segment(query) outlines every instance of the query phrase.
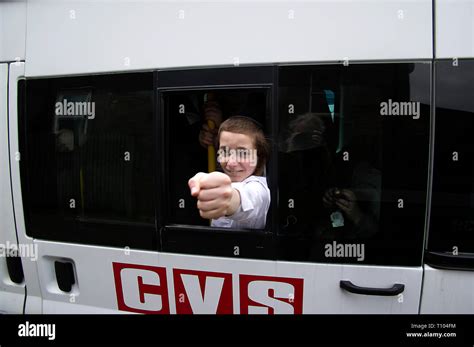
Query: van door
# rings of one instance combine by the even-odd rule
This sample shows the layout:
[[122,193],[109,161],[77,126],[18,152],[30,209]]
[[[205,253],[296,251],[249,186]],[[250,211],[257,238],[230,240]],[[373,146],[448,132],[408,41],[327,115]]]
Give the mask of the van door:
[[425,258],[425,272],[421,310],[422,313],[444,314],[449,313],[474,313],[474,240],[472,236],[474,231],[474,145],[472,139],[472,130],[474,126],[474,58],[455,60],[436,60],[435,65],[436,87],[435,132],[434,141],[433,182],[429,233]]
[[0,214],[0,278],[0,313],[22,313],[25,299],[25,283],[18,242],[15,227],[13,206],[11,190],[8,133],[8,63],[0,64],[0,137],[1,141],[0,146]]
[[[288,66],[272,67],[265,66],[158,71],[157,90],[164,161],[161,166],[159,199],[163,218],[161,233],[164,252],[176,253],[162,256],[173,266],[175,295],[177,312],[198,313],[206,312],[263,313],[418,313],[423,272],[422,257],[426,210],[431,106],[430,94],[431,62],[335,65]],[[272,154],[266,166],[266,176],[272,199],[265,230],[208,227],[201,218],[186,183],[197,171],[208,171],[208,149],[198,141],[209,93],[215,96],[224,118],[241,113],[261,123],[272,144]],[[214,305],[189,305],[191,301],[201,303],[202,297],[186,300],[186,280],[205,295],[206,279],[216,291]]]
[[[160,301],[141,292],[142,287],[164,280],[156,274],[145,273],[141,267],[157,265],[159,244],[155,220],[154,190],[153,81],[151,73],[143,73],[26,79],[23,108],[19,115],[18,129],[21,163],[18,175],[21,180],[21,190],[16,190],[16,201],[24,206],[24,216],[16,219],[24,222],[24,238],[33,238],[39,254],[37,269],[42,297],[43,313],[114,313],[120,307],[127,307],[134,312],[140,312],[142,306],[146,305],[155,312],[167,311]],[[124,269],[123,264],[133,263],[135,267]]]

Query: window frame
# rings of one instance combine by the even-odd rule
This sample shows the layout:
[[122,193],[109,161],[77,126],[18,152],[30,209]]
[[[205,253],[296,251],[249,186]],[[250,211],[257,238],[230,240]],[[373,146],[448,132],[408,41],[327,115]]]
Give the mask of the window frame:
[[267,217],[265,229],[261,230],[222,228],[198,225],[174,224],[169,222],[166,208],[170,195],[168,190],[169,174],[169,123],[166,118],[163,96],[169,92],[176,92],[216,90],[263,90],[266,95],[265,134],[273,140],[276,130],[276,119],[277,65],[263,65],[249,67],[222,67],[198,69],[172,69],[158,70],[155,75],[155,87],[156,114],[155,135],[161,139],[156,142],[156,168],[158,184],[156,199],[159,213],[157,213],[160,232],[161,243],[163,252],[236,258],[265,259],[271,260],[275,258],[275,235],[273,226],[276,215],[276,195],[277,184],[275,175],[276,155],[273,141],[270,142],[271,152],[267,165],[267,180],[271,196],[271,202]]

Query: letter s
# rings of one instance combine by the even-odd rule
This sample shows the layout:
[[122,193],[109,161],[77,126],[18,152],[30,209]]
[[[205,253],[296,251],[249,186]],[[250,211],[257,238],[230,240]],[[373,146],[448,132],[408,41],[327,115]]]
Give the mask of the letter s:
[[287,302],[278,299],[287,299],[295,292],[294,286],[288,283],[265,281],[256,281],[253,281],[248,284],[248,295],[251,300],[266,306],[267,307],[259,306],[249,305],[248,310],[248,314],[270,314],[270,308],[272,308],[275,314],[295,314],[293,305]]

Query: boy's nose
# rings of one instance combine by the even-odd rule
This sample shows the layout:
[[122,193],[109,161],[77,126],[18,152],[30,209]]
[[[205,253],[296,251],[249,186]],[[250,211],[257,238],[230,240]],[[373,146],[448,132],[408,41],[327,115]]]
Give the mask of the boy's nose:
[[233,156],[230,156],[229,161],[228,159],[227,166],[230,167],[236,167],[238,165],[238,161],[236,160],[235,156],[231,155]]

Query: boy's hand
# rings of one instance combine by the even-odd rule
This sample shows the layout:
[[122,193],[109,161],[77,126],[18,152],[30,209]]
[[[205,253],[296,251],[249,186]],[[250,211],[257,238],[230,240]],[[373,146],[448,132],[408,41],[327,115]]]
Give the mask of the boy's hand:
[[191,195],[198,198],[197,206],[200,212],[201,218],[212,219],[216,219],[228,215],[234,214],[240,205],[240,196],[237,190],[233,189],[231,185],[231,179],[226,174],[219,172],[213,172],[208,174],[200,172],[198,173],[188,181],[188,185],[191,190]]

